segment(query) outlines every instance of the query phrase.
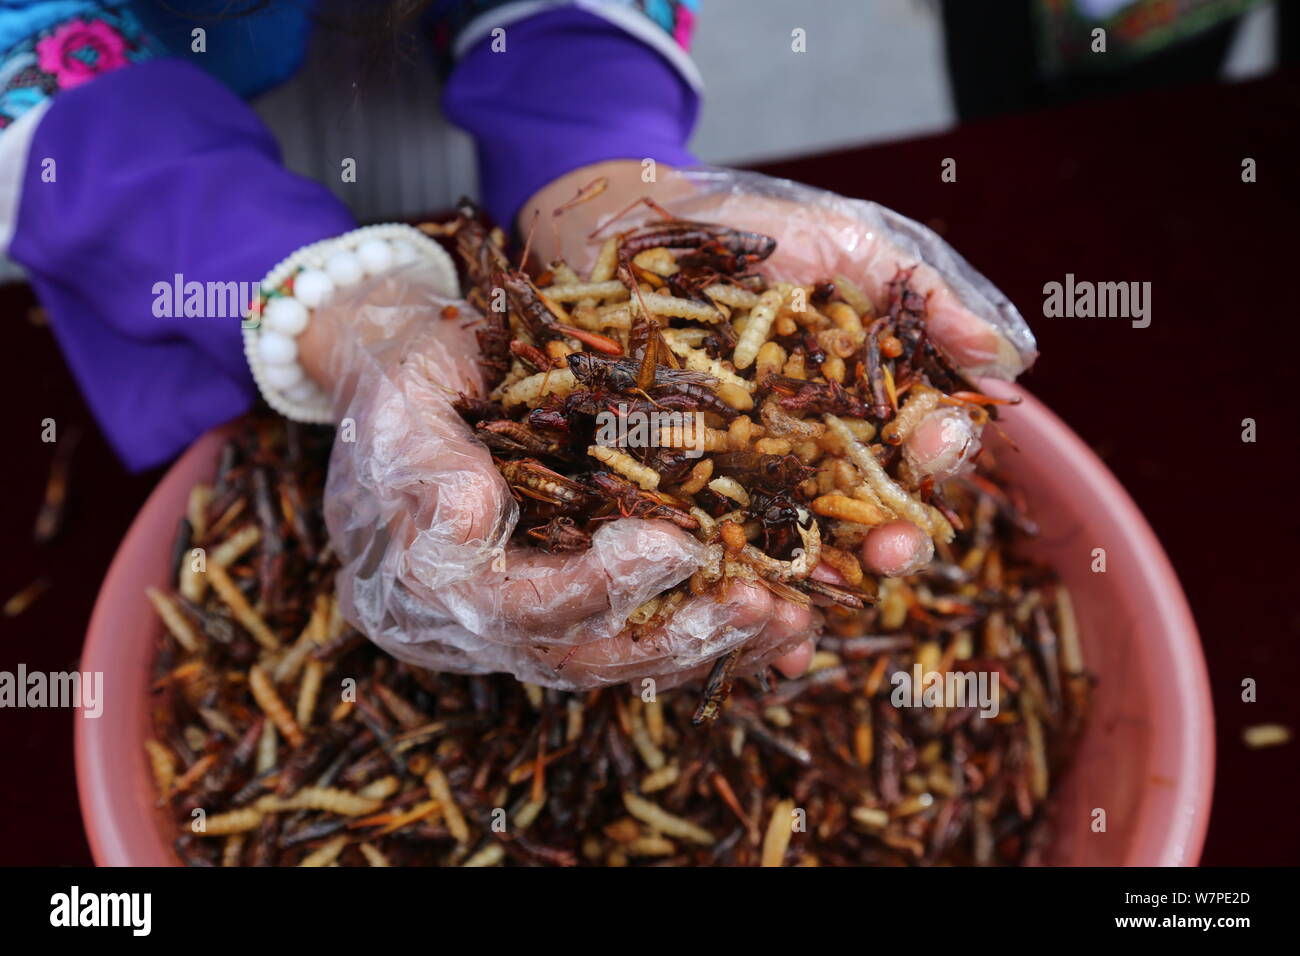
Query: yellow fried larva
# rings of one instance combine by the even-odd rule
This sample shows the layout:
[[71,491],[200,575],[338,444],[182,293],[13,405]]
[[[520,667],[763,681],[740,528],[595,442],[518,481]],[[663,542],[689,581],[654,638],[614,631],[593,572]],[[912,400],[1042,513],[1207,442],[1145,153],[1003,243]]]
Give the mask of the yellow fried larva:
[[169,597],[154,588],[146,588],[146,595],[169,632],[186,651],[195,652],[200,649],[201,641],[188,619],[184,617]]
[[712,476],[714,466],[712,460],[706,458],[696,463],[692,468],[688,478],[679,484],[679,489],[683,494],[692,495],[703,489]]
[[586,298],[613,300],[626,300],[629,295],[628,289],[618,279],[601,282],[559,284],[546,287],[545,296],[555,302],[571,302]]
[[752,309],[759,301],[758,295],[740,286],[723,283],[718,283],[706,287],[702,290],[705,295],[715,302],[735,308]]
[[571,371],[566,368],[532,374],[514,383],[503,392],[501,398],[503,404],[507,407],[522,405],[533,406],[542,398],[548,395],[565,395],[577,388],[577,383]]
[[302,867],[326,867],[335,862],[347,844],[348,838],[346,835],[332,838],[303,859],[298,865]]
[[146,740],[144,744],[158,791],[163,797],[168,793],[175,778],[176,760],[171,750],[157,740],[151,738]]
[[883,504],[901,517],[906,518],[928,532],[935,540],[946,543],[953,538],[953,528],[937,510],[919,501],[891,479],[869,448],[859,442],[844,422],[836,416],[827,414],[825,420],[831,431],[842,441],[847,455],[863,476],[865,483],[879,498]]
[[708,487],[716,493],[730,499],[743,507],[748,507],[750,503],[750,495],[736,479],[729,476],[722,476],[709,481]]
[[254,808],[242,808],[223,813],[207,816],[202,829],[195,832],[200,836],[213,837],[245,832],[255,829],[261,822],[264,813]]
[[908,439],[924,417],[939,407],[941,394],[938,390],[916,383],[909,392],[906,399],[895,418],[881,429],[881,437],[888,445],[899,445]]
[[681,425],[666,425],[661,427],[657,439],[659,448],[680,448],[696,450],[702,453],[725,451],[730,447],[729,433],[721,430],[707,427],[695,426],[688,428]]
[[587,450],[588,454],[619,474],[634,482],[644,490],[651,491],[658,489],[660,475],[653,469],[637,461],[626,453],[612,446],[592,445]]
[[736,368],[744,369],[753,364],[761,347],[768,339],[772,329],[772,325],[783,299],[782,293],[777,289],[771,289],[762,294],[756,304],[750,311],[745,329],[738,340],[734,350],[732,360]]
[[728,383],[752,393],[756,384],[743,378],[719,361],[714,359],[702,350],[692,347],[685,338],[676,334],[682,330],[662,329],[662,336],[672,352],[682,359],[688,370],[704,373],[712,376],[723,383]]
[[210,563],[218,564],[224,567],[231,565],[246,553],[261,540],[261,531],[256,525],[251,523],[245,525],[211,550],[208,559]]
[[891,520],[891,515],[869,503],[836,493],[821,495],[812,502],[812,510],[819,515],[867,526],[876,526]]
[[779,343],[769,340],[760,347],[755,362],[755,380],[760,383],[764,382],[770,374],[780,374],[788,358],[786,350]]
[[664,277],[675,275],[680,269],[672,252],[668,248],[660,246],[645,250],[637,254],[633,259],[633,263],[640,268],[659,276]]
[[761,867],[779,867],[783,865],[784,858],[792,837],[794,828],[792,824],[795,805],[793,799],[786,799],[775,803],[764,837],[761,856]]
[[708,831],[687,820],[667,812],[657,804],[625,790],[623,797],[625,807],[632,816],[663,834],[706,846],[711,845],[715,842],[714,836]]
[[253,665],[248,672],[249,688],[259,706],[288,742],[295,748],[301,746],[305,738],[292,715],[276,690],[270,678],[261,665]]

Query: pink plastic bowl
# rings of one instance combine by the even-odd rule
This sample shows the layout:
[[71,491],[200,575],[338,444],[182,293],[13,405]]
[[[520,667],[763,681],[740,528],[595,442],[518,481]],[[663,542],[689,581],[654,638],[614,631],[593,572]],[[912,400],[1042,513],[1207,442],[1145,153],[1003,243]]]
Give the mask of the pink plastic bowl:
[[[1078,437],[1042,404],[1015,386],[990,385],[989,390],[1025,399],[1004,416],[1003,426],[1022,450],[1000,456],[1027,497],[1042,533],[1035,549],[1058,569],[1074,596],[1087,664],[1099,676],[1094,710],[1079,757],[1059,792],[1050,862],[1071,865],[1195,865],[1202,849],[1210,808],[1213,772],[1213,720],[1206,671],[1194,622],[1171,567],[1151,529],[1117,481]],[[97,600],[82,657],[82,669],[104,672],[104,710],[100,719],[76,719],[76,761],[81,808],[93,856],[99,865],[157,866],[179,863],[170,846],[172,825],[155,806],[156,796],[142,744],[149,733],[151,655],[160,627],[145,597],[146,586],[166,587],[173,534],[192,484],[210,480],[225,433],[220,430],[205,435],[177,461],[145,504],[116,555]],[[1091,573],[1092,550],[1106,549],[1107,573]],[[1097,809],[1105,810],[1105,832],[1092,831]]]

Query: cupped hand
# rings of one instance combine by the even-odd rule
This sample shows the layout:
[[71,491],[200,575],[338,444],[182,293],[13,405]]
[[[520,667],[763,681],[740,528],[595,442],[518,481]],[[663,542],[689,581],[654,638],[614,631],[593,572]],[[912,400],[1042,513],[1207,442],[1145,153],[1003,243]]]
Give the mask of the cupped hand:
[[338,427],[326,489],[325,518],[342,566],[337,590],[346,616],[394,656],[431,668],[474,673],[505,671],[528,682],[574,690],[650,677],[664,687],[693,675],[714,658],[744,643],[746,666],[800,663],[800,647],[821,623],[815,610],[774,603],[764,588],[736,583],[720,597],[689,598],[664,626],[633,639],[623,630],[627,615],[652,597],[687,579],[702,563],[704,548],[695,538],[667,522],[625,518],[606,523],[595,532],[590,549],[577,554],[549,554],[510,542],[520,511],[487,448],[477,441],[452,404],[460,394],[485,395],[472,328],[481,320],[473,309],[414,266],[342,295],[320,310],[299,343],[303,364],[332,394]]
[[[855,281],[877,306],[889,301],[889,284],[903,270],[910,270],[909,286],[926,300],[926,334],[965,376],[1015,379],[1035,358],[1033,335],[1010,302],[929,229],[883,207],[757,174],[718,169],[674,170],[659,166],[653,182],[645,182],[642,164],[615,160],[578,170],[541,191],[520,215],[520,229],[535,231],[535,247],[544,260],[561,256],[581,271],[591,263],[600,243],[591,233],[607,236],[657,214],[645,203],[619,215],[644,196],[676,217],[715,223],[776,238],[776,252],[759,267],[770,278],[804,284],[844,275]],[[924,417],[904,443],[904,454],[917,475],[941,480],[963,469],[980,449],[980,427],[960,409],[940,407]],[[874,527],[862,545],[862,563],[875,573],[893,576],[914,573],[929,563],[935,550],[930,536],[909,520],[899,519]],[[603,178],[604,191],[588,201],[566,205],[580,190]]]

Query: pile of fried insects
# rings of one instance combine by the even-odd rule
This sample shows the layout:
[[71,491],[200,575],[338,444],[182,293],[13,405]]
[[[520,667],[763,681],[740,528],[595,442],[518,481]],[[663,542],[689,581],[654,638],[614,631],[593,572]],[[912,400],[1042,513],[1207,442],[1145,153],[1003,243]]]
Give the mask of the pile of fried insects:
[[[739,684],[711,724],[696,727],[696,692],[683,688],[646,702],[629,686],[571,694],[520,683],[511,677],[440,674],[396,661],[367,641],[342,619],[333,587],[337,564],[323,527],[322,495],[330,431],[259,417],[223,447],[214,482],[194,487],[175,543],[173,587],[147,594],[164,625],[154,661],[153,737],[145,745],[163,810],[175,827],[174,851],[188,865],[995,865],[1040,862],[1050,839],[1050,794],[1070,760],[1087,713],[1090,690],[1069,595],[1043,567],[1017,557],[1012,545],[1033,528],[1020,500],[997,479],[993,455],[986,449],[977,471],[948,483],[945,507],[953,531],[923,573],[880,581],[874,604],[833,604],[810,671],[800,679]],[[980,717],[980,705],[900,708],[890,701],[895,673],[996,672],[1000,687],[997,717]]]
[[[999,400],[980,394],[926,337],[926,300],[910,288],[910,270],[898,270],[879,309],[850,277],[839,275],[806,285],[768,281],[753,270],[777,249],[772,237],[672,217],[649,200],[640,200],[662,217],[607,238],[585,280],[559,260],[534,277],[509,263],[500,230],[489,230],[466,200],[451,230],[469,281],[468,301],[486,316],[476,330],[489,396],[460,395],[455,406],[488,447],[522,509],[515,537],[554,552],[585,550],[601,522],[625,516],[672,521],[707,545],[707,561],[692,577],[634,610],[624,626],[634,640],[654,635],[687,596],[716,593],[732,578],[756,583],[801,606],[829,603],[856,613],[877,597],[857,555],[867,531],[898,518],[910,520],[944,549],[963,525],[940,483],[912,468],[903,446],[923,418],[944,406],[960,410],[976,427],[995,420]],[[718,659],[696,714],[697,723],[715,719],[731,686],[742,645]],[[833,569],[842,585],[812,576],[819,563]]]

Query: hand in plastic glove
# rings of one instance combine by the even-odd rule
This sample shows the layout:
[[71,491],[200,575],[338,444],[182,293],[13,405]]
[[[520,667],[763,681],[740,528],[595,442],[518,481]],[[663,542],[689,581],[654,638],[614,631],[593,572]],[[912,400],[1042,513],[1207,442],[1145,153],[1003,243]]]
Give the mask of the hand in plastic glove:
[[[766,589],[738,582],[722,595],[688,599],[662,630],[636,641],[618,636],[630,611],[688,576],[701,564],[704,545],[668,522],[621,519],[602,525],[584,554],[552,555],[510,543],[519,508],[487,452],[451,405],[459,393],[485,395],[476,360],[479,351],[470,325],[478,316],[466,302],[455,300],[446,278],[408,266],[321,307],[300,341],[300,356],[309,374],[331,390],[340,430],[331,456],[324,515],[342,566],[337,590],[346,616],[392,655],[426,667],[466,673],[509,672],[528,682],[574,690],[653,677],[661,688],[708,671],[710,660],[745,642],[744,668],[755,668],[795,651],[785,665],[795,673],[807,666],[807,650],[797,650],[820,623],[816,612],[773,601]],[[448,303],[456,307],[455,320],[440,317]]]
[[[888,285],[901,270],[912,269],[909,286],[926,300],[928,338],[968,377],[990,376],[1011,380],[1031,364],[1036,354],[1033,335],[1013,305],[931,230],[884,207],[752,173],[720,169],[671,170],[659,165],[654,183],[643,182],[641,162],[617,161],[582,168],[544,188],[523,210],[519,226],[527,230],[536,209],[540,213],[534,246],[545,261],[560,256],[581,271],[590,265],[601,239],[657,215],[643,204],[592,240],[587,237],[634,201],[645,196],[675,216],[773,236],[778,242],[775,252],[758,270],[775,279],[805,284],[843,274],[859,285],[879,308],[889,301]],[[925,417],[904,444],[904,453],[917,474],[941,480],[958,472],[980,450],[979,428],[963,410],[943,406]],[[863,543],[862,560],[869,569],[885,575],[909,574],[925,566],[934,555],[931,538],[911,521],[896,520],[871,530]],[[583,187],[604,176],[609,184],[598,197],[563,208],[558,229],[546,222]]]

